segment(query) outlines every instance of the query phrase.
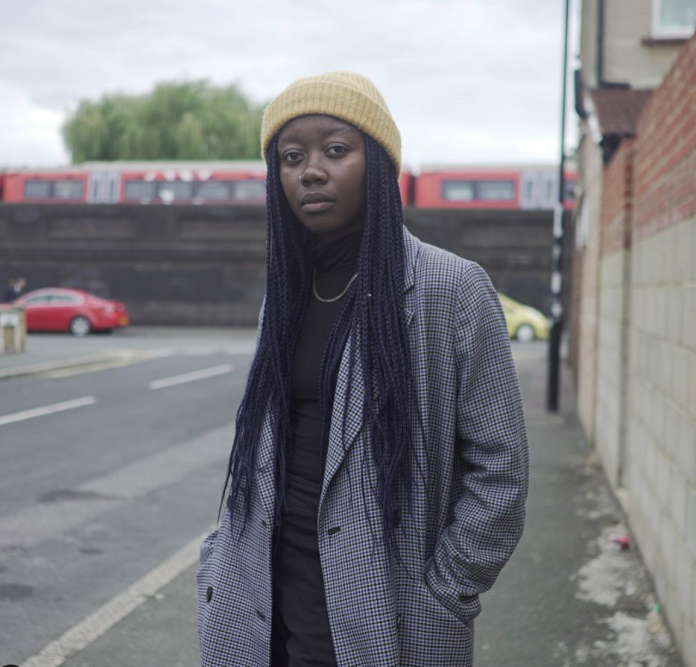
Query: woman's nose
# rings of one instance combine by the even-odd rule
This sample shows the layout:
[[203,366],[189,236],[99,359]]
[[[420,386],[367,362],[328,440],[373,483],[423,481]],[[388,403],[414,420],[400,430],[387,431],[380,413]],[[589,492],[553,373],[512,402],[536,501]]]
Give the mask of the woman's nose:
[[301,174],[300,179],[304,186],[317,182],[325,183],[327,179],[327,173],[323,166],[316,161],[312,161],[307,166],[304,172]]

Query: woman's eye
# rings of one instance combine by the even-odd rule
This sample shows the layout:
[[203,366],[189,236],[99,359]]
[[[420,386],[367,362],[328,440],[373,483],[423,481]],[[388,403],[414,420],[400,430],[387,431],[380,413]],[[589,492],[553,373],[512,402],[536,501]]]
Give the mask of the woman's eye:
[[290,162],[294,162],[298,161],[301,157],[300,153],[293,151],[292,151],[285,154],[283,159],[286,161]]
[[347,149],[343,146],[338,145],[329,147],[328,151],[330,154],[337,155],[341,155],[345,153]]

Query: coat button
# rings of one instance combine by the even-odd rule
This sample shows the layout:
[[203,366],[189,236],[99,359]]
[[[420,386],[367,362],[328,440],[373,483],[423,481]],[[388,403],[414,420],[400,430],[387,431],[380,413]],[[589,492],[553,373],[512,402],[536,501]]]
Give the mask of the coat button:
[[212,586],[210,586],[207,588],[206,595],[206,601],[209,602],[210,602],[213,594],[213,590]]
[[341,529],[341,527],[340,526],[336,526],[327,530],[327,534],[330,536],[335,534],[339,532]]
[[265,621],[265,615],[258,609],[255,610],[257,615],[260,620]]
[[264,528],[268,525],[267,524],[265,520],[262,520],[261,523]]

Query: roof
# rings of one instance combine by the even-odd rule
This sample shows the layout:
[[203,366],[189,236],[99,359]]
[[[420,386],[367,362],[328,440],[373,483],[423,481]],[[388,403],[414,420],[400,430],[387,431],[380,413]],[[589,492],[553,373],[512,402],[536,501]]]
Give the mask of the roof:
[[602,136],[630,137],[635,136],[637,121],[641,111],[651,94],[653,90],[635,90],[628,88],[596,88],[588,89],[599,125],[599,130]]

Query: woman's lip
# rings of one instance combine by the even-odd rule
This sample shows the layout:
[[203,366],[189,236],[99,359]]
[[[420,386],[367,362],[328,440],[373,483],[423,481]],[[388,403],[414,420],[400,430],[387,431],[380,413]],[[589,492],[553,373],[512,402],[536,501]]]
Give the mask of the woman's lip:
[[334,203],[333,201],[320,201],[316,202],[309,202],[301,205],[303,211],[307,213],[317,213],[325,211],[329,209]]

